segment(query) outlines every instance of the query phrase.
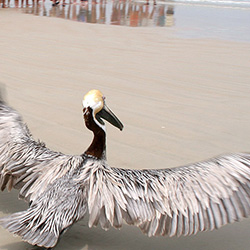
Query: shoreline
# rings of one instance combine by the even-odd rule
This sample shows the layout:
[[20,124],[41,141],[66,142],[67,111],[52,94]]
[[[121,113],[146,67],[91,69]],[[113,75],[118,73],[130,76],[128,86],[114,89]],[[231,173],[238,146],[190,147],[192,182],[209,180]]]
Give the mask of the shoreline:
[[[45,142],[49,148],[68,154],[80,154],[87,148],[93,136],[83,125],[81,101],[85,93],[94,88],[99,89],[105,94],[108,105],[125,126],[122,132],[107,124],[107,159],[110,166],[125,168],[162,168],[179,166],[202,160],[225,153],[250,151],[250,98],[249,71],[250,43],[226,41],[214,39],[179,39],[159,28],[138,28],[85,24],[60,19],[26,15],[9,10],[0,10],[1,29],[0,82],[5,85],[8,103],[20,112],[34,137]],[[167,246],[171,249],[218,249],[222,250],[247,249],[250,243],[248,233],[249,219],[242,222],[227,226],[217,231],[202,233],[195,237],[167,238],[146,238],[138,229],[125,226],[122,231],[114,230],[108,232],[98,229],[88,229],[85,221],[78,223],[64,236],[59,244],[57,249],[118,249],[140,249],[148,250],[155,249],[164,250]],[[0,228],[0,249],[16,250],[32,248],[28,245]],[[15,209],[24,209],[24,201],[18,201],[15,193],[0,193],[0,207],[5,213]]]
[[243,8],[220,6],[203,5],[177,2],[160,2],[156,5],[151,4],[145,5],[143,1],[129,2],[131,1],[108,1],[105,5],[102,2],[92,3],[92,1],[81,4],[62,4],[52,7],[52,3],[48,0],[45,2],[34,3],[30,5],[26,5],[22,8],[21,2],[16,2],[16,6],[12,4],[12,9],[17,9],[26,14],[32,14],[40,16],[48,16],[85,23],[96,23],[106,25],[140,27],[154,28],[159,27],[166,29],[174,38],[203,39],[218,39],[226,42],[231,41],[250,42],[250,33],[248,32],[250,28],[250,1],[249,7]]

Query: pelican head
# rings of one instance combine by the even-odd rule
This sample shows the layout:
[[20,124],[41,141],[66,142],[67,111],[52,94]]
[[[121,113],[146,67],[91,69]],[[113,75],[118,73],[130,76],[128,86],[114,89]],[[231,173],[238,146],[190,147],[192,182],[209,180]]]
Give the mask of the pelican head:
[[83,101],[83,109],[84,113],[92,111],[92,116],[94,120],[95,123],[104,130],[105,130],[105,125],[102,119],[104,119],[109,122],[113,125],[121,130],[123,129],[123,125],[115,115],[107,106],[105,102],[105,98],[101,92],[102,91],[96,90],[91,90],[84,96]]

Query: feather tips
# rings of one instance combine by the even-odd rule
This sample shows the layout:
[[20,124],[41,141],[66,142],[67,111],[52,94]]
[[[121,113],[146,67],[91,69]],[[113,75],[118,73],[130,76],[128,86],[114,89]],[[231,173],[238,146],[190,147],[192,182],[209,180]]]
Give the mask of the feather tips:
[[88,205],[90,215],[89,226],[96,226],[99,221],[104,229],[108,224],[120,229],[123,219],[129,224],[138,225],[142,231],[150,236],[161,235],[177,236],[195,234],[200,231],[211,230],[240,219],[249,216],[250,206],[250,158],[248,154],[238,154],[218,157],[213,159],[188,166],[172,169],[150,170],[128,170],[108,167],[105,162],[100,163],[94,162],[90,164],[89,171],[85,170],[89,175],[89,182]]

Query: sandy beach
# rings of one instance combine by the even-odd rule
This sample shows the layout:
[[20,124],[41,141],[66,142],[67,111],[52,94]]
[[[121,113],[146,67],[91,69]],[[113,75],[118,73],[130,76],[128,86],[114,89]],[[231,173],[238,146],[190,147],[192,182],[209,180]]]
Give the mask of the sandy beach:
[[[84,126],[82,119],[82,106],[81,101],[85,93],[92,89],[100,89],[106,97],[108,105],[124,124],[124,131],[120,131],[107,124],[107,147],[108,161],[111,166],[126,168],[162,168],[179,166],[205,159],[224,153],[250,151],[250,43],[210,39],[183,39],[174,37],[171,33],[158,28],[135,28],[115,26],[85,24],[54,18],[49,18],[23,14],[13,9],[0,9],[1,28],[0,33],[0,82],[3,86],[9,104],[20,112],[35,138],[44,141],[49,148],[68,154],[82,154],[92,139],[92,135]],[[126,226],[121,231],[113,230],[106,232],[100,229],[89,229],[85,220],[73,226],[61,240],[56,249],[87,249],[91,250],[102,249],[141,249],[145,250],[156,249],[220,249],[231,250],[248,249],[250,242],[249,236],[250,220],[243,221],[212,232],[201,233],[197,236],[176,238],[149,238],[143,235],[139,229]],[[17,200],[17,192],[9,193],[0,193],[0,215],[24,209],[27,204]],[[35,249],[29,245],[0,228],[0,250],[14,250]]]

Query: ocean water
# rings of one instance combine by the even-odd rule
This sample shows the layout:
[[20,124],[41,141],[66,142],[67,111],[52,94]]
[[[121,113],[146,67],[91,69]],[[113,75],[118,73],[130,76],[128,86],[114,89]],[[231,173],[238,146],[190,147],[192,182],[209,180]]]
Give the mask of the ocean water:
[[250,6],[250,0],[174,0],[172,1],[167,1],[170,2],[180,3],[189,4],[194,4],[205,5],[209,5],[229,7],[234,7],[249,8]]
[[[225,40],[245,42],[250,42],[250,9],[248,5],[241,5],[240,7],[233,5],[228,5],[224,4],[223,6],[207,5],[200,5],[196,4],[194,5],[177,5],[175,8],[175,27],[174,31],[175,35],[186,38],[205,38]],[[248,0],[248,4],[250,4]]]
[[76,0],[61,0],[60,5],[54,6],[50,0],[39,1],[35,0],[0,0],[0,8],[13,8],[18,9],[26,13],[40,16],[57,17],[80,22],[113,25],[137,27],[166,27],[169,32],[175,36],[185,38],[206,38],[228,40],[246,42],[250,42],[250,0],[170,0],[166,1],[162,0],[156,0],[157,4],[155,6],[152,0],[149,1],[147,6],[147,0],[136,0],[132,1],[128,0],[90,0],[86,1]]

